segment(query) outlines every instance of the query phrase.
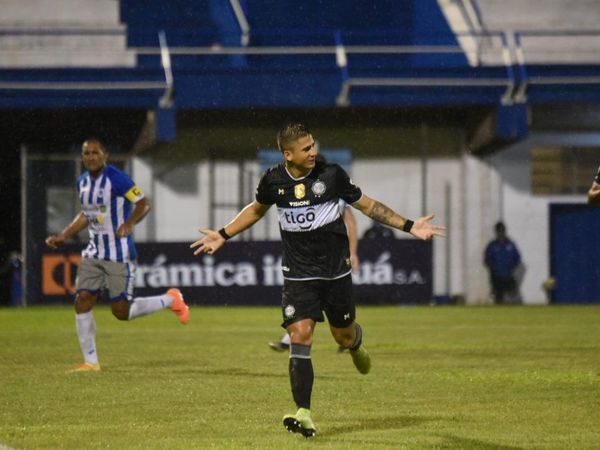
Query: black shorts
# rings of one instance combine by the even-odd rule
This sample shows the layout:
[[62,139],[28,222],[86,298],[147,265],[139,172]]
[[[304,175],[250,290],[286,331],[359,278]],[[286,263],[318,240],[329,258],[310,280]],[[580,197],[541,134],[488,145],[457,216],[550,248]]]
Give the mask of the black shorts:
[[282,327],[286,328],[293,323],[305,319],[311,319],[317,322],[324,322],[323,311],[327,316],[330,325],[336,328],[344,328],[350,326],[355,319],[355,307],[352,296],[352,278],[350,274],[341,278],[333,280],[315,280],[297,281],[284,279],[282,298],[282,306],[283,320]]

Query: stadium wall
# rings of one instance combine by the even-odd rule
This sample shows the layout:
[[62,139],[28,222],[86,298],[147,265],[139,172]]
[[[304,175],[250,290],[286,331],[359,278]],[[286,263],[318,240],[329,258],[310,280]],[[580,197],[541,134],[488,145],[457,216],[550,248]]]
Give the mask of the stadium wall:
[[[399,159],[355,160],[352,169],[352,177],[369,195],[379,199],[408,217],[416,218],[425,213],[434,212],[438,223],[447,223],[449,231],[447,240],[436,240],[433,247],[434,295],[440,296],[462,294],[470,305],[490,303],[487,271],[482,264],[482,254],[486,244],[493,236],[493,224],[502,218],[507,224],[509,233],[520,248],[527,271],[522,286],[523,301],[528,304],[546,304],[546,298],[539,285],[548,277],[548,204],[553,198],[536,198],[531,195],[529,185],[528,144],[522,144],[486,159],[475,158],[465,153],[461,158],[433,158],[427,162],[427,202],[422,202],[422,161],[418,159]],[[168,180],[153,179],[152,167],[145,161],[137,159],[133,163],[135,180],[153,199],[155,213],[153,218],[139,225],[136,233],[138,240],[177,241],[194,241],[199,235],[196,228],[208,225],[209,209],[208,163],[198,163],[190,173],[194,178],[195,188],[186,193],[178,192],[169,185]],[[279,239],[275,212],[271,209],[265,219],[252,229],[253,239]],[[216,189],[225,189],[237,175],[232,163],[222,163],[219,168],[224,174],[216,180]],[[219,225],[227,223],[237,211],[233,208],[217,215],[215,222]],[[370,220],[361,214],[356,214],[360,237],[370,225]],[[401,232],[396,232],[396,237],[404,237]],[[448,191],[450,203],[445,205]],[[255,165],[254,170],[258,181],[258,171]]]
[[[141,223],[136,229],[136,236],[139,241],[192,241],[198,238],[198,227],[208,226],[209,208],[209,164],[205,162],[196,164],[193,175],[196,188],[186,193],[178,192],[169,185],[168,181],[153,176],[153,168],[147,161],[135,159],[133,165],[135,179],[142,189],[151,196],[155,207],[153,217]],[[374,160],[355,160],[352,169],[352,178],[367,193],[406,215],[414,218],[422,215],[421,192],[421,161],[417,159],[378,159]],[[461,225],[461,179],[462,163],[460,159],[433,159],[428,164],[427,191],[431,193],[427,206],[428,211],[435,211],[438,215],[436,220],[441,223],[447,215],[444,192],[448,184],[452,190],[451,207],[452,229],[459,229]],[[434,294],[446,296],[446,243],[441,240],[434,243]],[[451,247],[450,284],[455,292],[463,292],[461,277],[461,263],[462,233],[453,233],[449,238]],[[275,210],[273,207],[264,219],[251,229],[253,239],[280,239]],[[221,163],[217,169],[222,175],[216,179],[216,189],[226,190],[237,176],[235,164]],[[230,211],[221,211],[214,222],[220,226],[231,220],[237,211],[232,207]],[[360,237],[371,225],[370,219],[357,212],[356,215]],[[255,163],[253,169],[255,174],[253,186],[259,181],[258,167]],[[397,230],[397,238],[407,236]]]
[[[530,148],[542,144],[557,143],[557,139],[569,140],[569,134],[532,133],[527,139],[499,152],[483,157],[472,156],[466,151],[459,157],[429,158],[425,172],[420,158],[354,159],[351,176],[371,196],[377,198],[408,217],[416,218],[425,213],[436,213],[436,222],[448,224],[449,230],[447,240],[435,240],[433,248],[434,296],[463,295],[468,304],[490,304],[488,274],[482,263],[484,247],[494,237],[493,226],[499,219],[507,223],[508,233],[520,249],[525,269],[521,290],[524,304],[538,305],[548,303],[546,293],[540,286],[550,276],[549,247],[549,203],[583,203],[586,199],[581,195],[532,195]],[[190,172],[195,179],[195,188],[185,193],[174,191],[165,179],[152,181],[153,173],[147,161],[136,159],[133,164],[136,181],[153,197],[155,217],[141,224],[136,232],[139,240],[178,241],[192,241],[198,237],[197,227],[208,225],[209,210],[208,163],[198,163]],[[279,239],[275,212],[271,209],[265,219],[252,229],[252,239]],[[236,177],[235,164],[221,162],[219,169],[221,175],[216,180],[216,189],[226,189]],[[217,213],[215,220],[217,225],[226,224],[237,211],[236,207]],[[371,224],[370,220],[361,214],[356,214],[360,237]],[[258,179],[258,166],[253,161],[248,168],[253,172],[254,185]],[[422,172],[427,174],[425,200],[423,196]],[[401,232],[396,232],[396,237],[404,237]]]
[[[482,159],[480,164],[489,166],[495,173],[499,183],[496,190],[499,217],[503,219],[507,226],[507,232],[519,246],[526,269],[521,291],[525,301],[532,304],[547,304],[546,294],[540,285],[550,277],[550,203],[586,203],[586,195],[533,195],[532,191],[531,148],[541,145],[594,145],[598,138],[591,135],[583,140],[575,134],[563,133],[532,133],[528,138],[499,152]],[[491,238],[493,222],[490,222],[486,231]],[[595,167],[590,167],[589,183],[591,184]]]

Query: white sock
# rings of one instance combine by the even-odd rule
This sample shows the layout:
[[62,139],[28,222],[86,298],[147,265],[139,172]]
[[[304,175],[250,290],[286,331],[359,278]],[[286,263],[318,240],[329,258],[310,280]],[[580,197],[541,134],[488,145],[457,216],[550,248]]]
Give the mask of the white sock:
[[134,298],[133,302],[130,304],[129,313],[129,320],[132,320],[138,317],[142,316],[170,307],[172,303],[172,297],[166,294],[158,296],[146,297],[140,297]]
[[289,334],[287,333],[285,333],[282,337],[280,342],[283,344],[290,345],[291,343],[291,339]]
[[96,322],[92,311],[80,314],[76,314],[76,327],[79,340],[84,359],[85,362],[94,364],[98,364],[98,358],[96,350],[95,338],[96,332]]

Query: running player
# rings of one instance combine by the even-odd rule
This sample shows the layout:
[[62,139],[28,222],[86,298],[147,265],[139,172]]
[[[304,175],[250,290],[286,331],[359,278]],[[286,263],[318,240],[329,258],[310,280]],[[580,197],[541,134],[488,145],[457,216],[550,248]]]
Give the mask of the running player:
[[97,300],[100,288],[108,288],[113,316],[120,320],[130,320],[169,307],[178,316],[181,323],[186,324],[189,320],[189,309],[178,289],[172,288],[161,296],[133,298],[133,285],[135,269],[136,251],[132,234],[135,224],[144,218],[150,209],[149,201],[128,175],[111,165],[106,164],[108,153],[100,141],[96,139],[88,139],[82,145],[82,161],[86,170],[76,183],[82,210],[62,232],[48,237],[45,243],[52,248],[57,248],[67,239],[88,228],[90,239],[88,245],[82,252],[82,259],[77,273],[75,306],[76,314],[76,328],[84,360],[73,372],[99,371],[100,367],[95,343],[96,325],[92,309]]
[[311,415],[311,398],[314,375],[311,359],[311,349],[315,323],[324,321],[323,311],[327,316],[332,336],[339,345],[348,349],[357,370],[364,375],[370,371],[371,361],[368,352],[362,344],[362,328],[355,320],[355,308],[351,293],[352,286],[350,252],[347,233],[337,204],[340,198],[372,219],[425,240],[444,235],[444,227],[431,224],[432,216],[425,216],[413,222],[401,216],[380,202],[365,195],[350,179],[344,170],[337,164],[321,164],[316,162],[317,151],[313,137],[304,124],[288,124],[278,134],[277,141],[284,158],[282,163],[267,170],[260,180],[254,201],[241,210],[233,220],[220,230],[200,229],[204,237],[190,245],[196,255],[200,253],[213,254],[225,244],[226,240],[250,227],[263,217],[272,204],[276,204],[283,245],[282,269],[284,278],[282,297],[283,326],[291,337],[289,372],[292,394],[298,409],[296,413],[284,416],[283,423],[286,429],[310,437],[317,433]]

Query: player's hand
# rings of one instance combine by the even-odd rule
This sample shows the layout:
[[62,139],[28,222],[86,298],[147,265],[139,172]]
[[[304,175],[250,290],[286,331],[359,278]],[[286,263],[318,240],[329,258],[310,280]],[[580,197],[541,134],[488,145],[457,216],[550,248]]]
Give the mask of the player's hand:
[[350,258],[352,272],[357,273],[361,272],[360,271],[360,261],[357,255],[351,253]]
[[56,249],[65,242],[65,237],[62,235],[52,235],[48,237],[47,237],[45,241],[46,245],[53,249]]
[[194,254],[195,255],[202,253],[206,253],[210,255],[214,253],[225,243],[225,239],[215,230],[203,228],[198,230],[204,235],[204,237],[190,245],[190,248],[195,249]]
[[435,236],[445,236],[446,227],[444,226],[431,224],[430,222],[434,217],[434,215],[429,215],[420,218],[414,222],[410,232],[413,236],[423,240],[429,240]]
[[123,224],[119,226],[116,232],[116,236],[120,238],[126,237],[132,234],[133,232],[133,225],[128,223],[129,222],[124,222]]

